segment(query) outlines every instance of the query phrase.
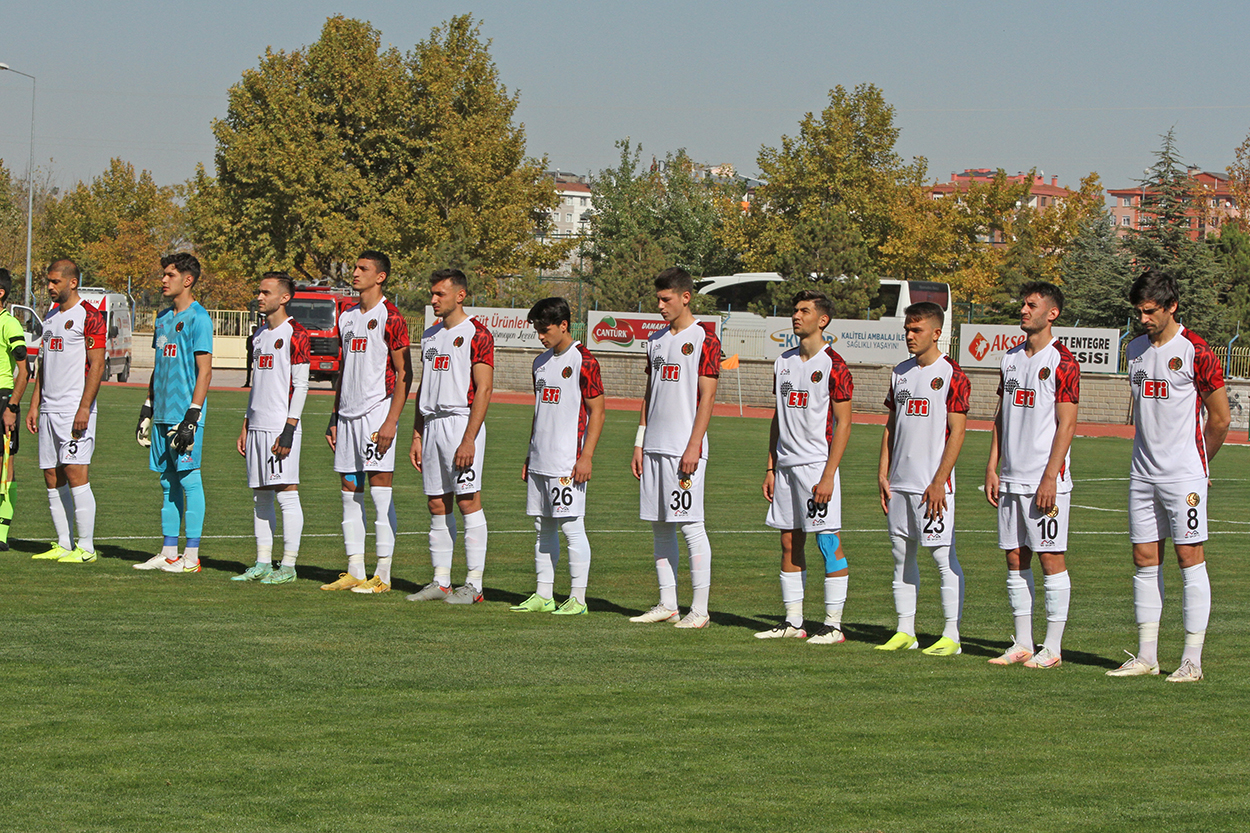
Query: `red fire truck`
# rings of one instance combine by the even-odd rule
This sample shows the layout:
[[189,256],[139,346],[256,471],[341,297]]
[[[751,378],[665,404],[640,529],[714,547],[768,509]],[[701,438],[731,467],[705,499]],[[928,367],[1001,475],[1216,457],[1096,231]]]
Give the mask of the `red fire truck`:
[[325,380],[336,381],[340,370],[340,341],[337,323],[339,314],[350,305],[357,303],[358,295],[353,289],[301,284],[297,288],[294,299],[288,304],[287,312],[309,331],[311,352],[310,363],[310,380],[317,381]]

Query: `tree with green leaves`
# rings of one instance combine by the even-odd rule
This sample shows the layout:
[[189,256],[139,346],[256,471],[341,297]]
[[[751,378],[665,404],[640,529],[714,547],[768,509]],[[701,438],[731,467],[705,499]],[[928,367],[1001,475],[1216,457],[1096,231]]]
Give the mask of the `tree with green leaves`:
[[1063,325],[1075,325],[1079,320],[1080,326],[1123,328],[1135,314],[1128,300],[1129,289],[1138,272],[1132,266],[1125,250],[1116,234],[1110,215],[1104,210],[1102,214],[1088,220],[1079,228],[1076,238],[1061,260],[1060,273],[1065,300],[1062,321]]
[[870,310],[870,301],[876,294],[879,282],[868,248],[855,224],[842,206],[834,205],[804,216],[796,223],[792,233],[793,245],[776,256],[773,269],[787,280],[770,285],[767,300],[753,305],[752,311],[765,315],[771,314],[774,309],[784,315],[791,310],[791,298],[800,291],[813,289],[826,293],[833,303],[835,318],[857,319],[880,315],[880,310]]
[[1221,299],[1226,309],[1227,326],[1235,332],[1239,328],[1250,336],[1250,234],[1237,223],[1228,222],[1223,224],[1218,238],[1213,236],[1207,238],[1213,254],[1223,270],[1225,278],[1225,292]]
[[456,250],[480,268],[485,280],[559,262],[569,247],[535,240],[556,200],[553,185],[541,175],[545,161],[525,158],[524,128],[512,122],[518,98],[504,87],[478,25],[468,15],[453,18],[405,55],[394,48],[382,49],[380,32],[366,22],[339,16],[329,17],[316,44],[292,52],[270,51],[230,89],[226,117],[213,125],[217,143],[215,177],[200,169],[192,182],[189,212],[197,247],[252,273],[279,267],[313,279],[343,279],[361,248],[376,247],[392,253],[396,281],[421,278],[437,252]]

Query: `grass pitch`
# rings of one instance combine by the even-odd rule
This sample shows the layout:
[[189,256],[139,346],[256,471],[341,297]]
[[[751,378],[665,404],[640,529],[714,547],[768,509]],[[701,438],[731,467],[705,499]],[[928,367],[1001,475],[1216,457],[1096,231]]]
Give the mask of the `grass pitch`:
[[[100,562],[80,567],[28,560],[52,532],[31,436],[20,454],[14,551],[0,556],[6,589],[0,608],[0,728],[0,819],[13,831],[756,830],[1239,830],[1250,816],[1245,759],[1250,673],[1241,636],[1248,630],[1246,447],[1226,448],[1214,462],[1209,555],[1215,604],[1200,685],[1176,686],[1157,678],[1113,680],[1102,675],[1136,646],[1125,513],[1129,441],[1079,438],[1074,445],[1073,597],[1062,668],[1052,673],[988,666],[1012,632],[992,512],[980,492],[988,436],[970,433],[959,467],[958,552],[968,578],[962,656],[946,659],[871,650],[892,632],[891,559],[874,485],[881,428],[856,425],[842,471],[844,539],[852,570],[844,646],[751,638],[780,618],[777,535],[763,527],[764,419],[714,418],[707,506],[713,549],[713,625],[696,633],[624,621],[656,601],[649,528],[637,519],[637,488],[627,468],[636,415],[611,411],[597,458],[587,517],[593,551],[588,618],[509,613],[506,607],[533,592],[533,536],[519,475],[530,419],[528,407],[495,405],[490,411],[484,501],[491,528],[485,603],[469,608],[404,602],[403,595],[429,580],[424,501],[416,472],[403,462],[394,488],[401,526],[393,594],[321,593],[317,586],[344,569],[338,488],[321,435],[331,400],[310,396],[301,488],[307,521],[297,584],[269,587],[227,581],[254,560],[249,490],[234,446],[246,395],[216,391],[210,396],[204,476],[209,508],[201,574],[183,576],[132,571],[159,547],[159,487],[131,433],[143,391],[106,386],[100,397],[100,439],[93,468]],[[1179,574],[1171,561],[1161,646],[1165,672],[1175,667],[1181,648]],[[921,642],[927,645],[942,630],[935,571],[922,555]],[[823,614],[821,581],[808,582],[808,618]],[[1045,632],[1038,570],[1037,636]],[[567,593],[567,571],[560,565],[556,593]],[[683,559],[680,599],[690,601]]]

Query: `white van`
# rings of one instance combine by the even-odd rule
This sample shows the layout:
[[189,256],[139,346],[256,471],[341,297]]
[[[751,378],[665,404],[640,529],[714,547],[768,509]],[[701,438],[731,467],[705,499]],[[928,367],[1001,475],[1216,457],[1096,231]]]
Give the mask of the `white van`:
[[[739,273],[734,275],[704,278],[696,281],[696,292],[714,297],[721,312],[746,312],[749,304],[765,296],[770,285],[786,281],[780,274],[773,272],[759,273]],[[902,319],[904,309],[913,303],[928,301],[936,303],[945,311],[950,311],[950,291],[947,283],[924,281],[909,281],[884,278],[879,281],[878,295],[869,303],[872,309],[883,307],[881,319]]]
[[104,382],[115,376],[118,382],[126,382],[130,374],[132,358],[132,335],[133,325],[132,308],[126,295],[100,287],[79,287],[79,293],[82,299],[93,306],[105,317],[107,338],[105,354]]

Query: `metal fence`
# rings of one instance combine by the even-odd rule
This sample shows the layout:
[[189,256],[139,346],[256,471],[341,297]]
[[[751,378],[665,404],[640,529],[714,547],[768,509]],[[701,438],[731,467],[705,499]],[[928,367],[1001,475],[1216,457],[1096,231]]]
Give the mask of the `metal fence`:
[[[245,310],[207,310],[213,322],[213,330],[215,335],[224,336],[247,336],[251,334],[252,323],[257,320],[255,314]],[[155,309],[136,310],[134,331],[139,332],[153,332],[156,317],[161,310]]]

